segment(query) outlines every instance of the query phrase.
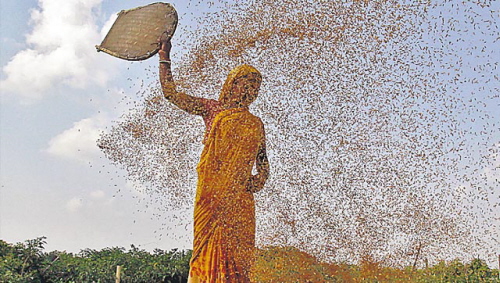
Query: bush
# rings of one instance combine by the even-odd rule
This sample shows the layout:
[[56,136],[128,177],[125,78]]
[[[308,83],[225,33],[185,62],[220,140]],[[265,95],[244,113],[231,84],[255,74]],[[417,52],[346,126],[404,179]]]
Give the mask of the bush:
[[140,249],[132,245],[130,251],[118,247],[106,248],[99,251],[90,249],[86,249],[75,255],[71,253],[55,251],[47,253],[43,251],[46,237],[42,237],[13,245],[0,240],[0,282],[115,282],[116,266],[122,266],[122,282],[186,282],[189,270],[190,251],[180,251],[176,249],[170,251],[156,250],[152,253]]
[[[175,249],[168,251],[157,249],[150,253],[133,246],[128,250],[118,247],[107,248],[100,250],[85,249],[76,254],[58,251],[44,252],[45,236],[21,243],[10,244],[0,240],[0,282],[115,282],[116,266],[122,266],[122,282],[187,282],[191,252]],[[256,282],[422,282],[499,282],[499,270],[489,268],[483,260],[475,259],[465,264],[458,260],[447,263],[443,261],[429,268],[415,270],[411,267],[401,269],[384,266],[368,257],[363,258],[358,265],[322,262],[313,256],[293,247],[268,247],[263,249],[258,249],[253,274]]]

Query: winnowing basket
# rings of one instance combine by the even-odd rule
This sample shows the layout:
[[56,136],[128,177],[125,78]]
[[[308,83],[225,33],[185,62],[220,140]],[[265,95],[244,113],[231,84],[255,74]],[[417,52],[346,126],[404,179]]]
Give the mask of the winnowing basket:
[[159,39],[164,33],[168,40],[174,34],[178,21],[178,16],[176,11],[173,6],[167,3],[158,2],[128,10],[123,10],[119,13],[117,18],[106,36],[100,45],[96,45],[97,51],[102,51],[116,57],[127,60],[136,61],[148,59],[157,53],[160,47],[159,43]]

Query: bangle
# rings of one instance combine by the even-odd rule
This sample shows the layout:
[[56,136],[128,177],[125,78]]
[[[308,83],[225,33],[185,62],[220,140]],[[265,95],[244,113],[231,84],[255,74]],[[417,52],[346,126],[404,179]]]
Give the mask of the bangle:
[[169,60],[160,60],[159,63],[166,63],[171,64],[171,61]]

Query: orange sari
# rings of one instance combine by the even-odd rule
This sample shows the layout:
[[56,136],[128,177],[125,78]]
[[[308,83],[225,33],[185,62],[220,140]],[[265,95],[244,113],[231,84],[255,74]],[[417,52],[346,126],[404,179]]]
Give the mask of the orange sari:
[[250,178],[260,144],[264,138],[264,131],[262,121],[244,108],[239,108],[221,111],[215,118],[205,142],[205,146],[197,168],[198,178],[194,215],[194,236],[193,253],[190,265],[190,273],[189,282],[250,282],[250,271],[254,258],[255,234],[255,208],[253,194],[246,190],[246,182]]

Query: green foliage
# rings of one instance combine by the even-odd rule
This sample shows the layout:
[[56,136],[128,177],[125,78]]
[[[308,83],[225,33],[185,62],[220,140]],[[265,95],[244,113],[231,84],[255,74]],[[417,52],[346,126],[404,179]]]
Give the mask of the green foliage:
[[4,241],[0,240],[0,282],[36,282],[36,279],[43,275],[43,267],[45,263],[45,259],[43,255],[43,246],[46,244],[45,237],[41,237],[32,240],[28,240],[23,243],[18,243],[14,245],[10,245]]
[[292,247],[269,247],[258,251],[256,264],[253,271],[256,282],[500,282],[499,269],[490,269],[483,260],[475,259],[466,265],[458,260],[447,263],[443,261],[429,268],[415,270],[410,266],[402,269],[384,266],[369,257],[363,258],[358,265],[353,265],[341,263],[327,263],[318,261],[315,257]]
[[475,259],[466,265],[458,260],[455,260],[449,263],[446,263],[442,261],[430,268],[420,271],[420,274],[426,278],[441,282],[500,282],[499,271],[498,269],[490,269],[484,261],[480,259]]
[[[12,245],[0,239],[0,282],[41,282],[115,282],[116,267],[122,265],[121,282],[187,282],[191,252],[174,249],[170,251],[156,249],[151,253],[132,245],[129,250],[118,247],[105,248],[101,250],[85,249],[76,254],[58,251],[44,252],[46,237],[42,237]],[[292,247],[269,247],[258,251],[256,264],[253,271],[256,282],[500,282],[499,269],[490,269],[482,259],[474,259],[469,264],[456,260],[447,263],[443,261],[429,268],[415,270],[410,267],[402,269],[384,266],[366,257],[357,265],[320,262],[313,256]]]
[[116,268],[122,265],[121,282],[186,282],[189,270],[190,251],[181,251],[176,249],[169,251],[157,249],[150,253],[132,245],[128,251],[123,248],[115,247],[99,250],[86,249],[77,254],[57,251],[43,252],[46,237],[41,237],[36,239],[23,242],[25,243],[10,244],[0,240],[0,282],[115,282]]

